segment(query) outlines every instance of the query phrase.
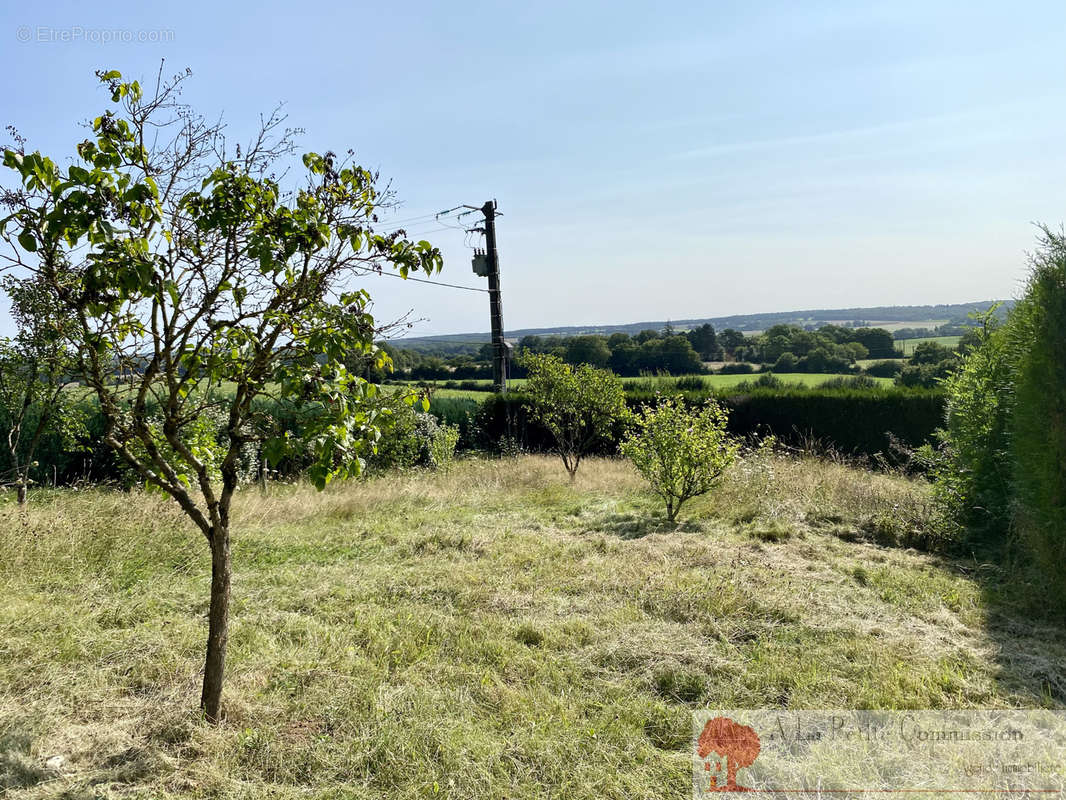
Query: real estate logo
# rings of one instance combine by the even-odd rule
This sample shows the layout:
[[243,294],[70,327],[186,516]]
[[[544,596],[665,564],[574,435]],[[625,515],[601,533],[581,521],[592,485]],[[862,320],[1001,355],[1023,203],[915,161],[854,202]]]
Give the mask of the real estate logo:
[[784,800],[808,800],[819,797],[848,798],[903,796],[918,799],[1008,797],[1066,797],[1066,711],[1039,709],[894,711],[890,710],[841,710],[809,711],[712,709],[693,712],[691,756],[694,800],[708,800],[724,792],[765,793]]
[[704,761],[704,770],[711,773],[705,791],[749,791],[750,789],[737,783],[737,773],[739,769],[752,765],[761,751],[761,743],[758,735],[752,727],[739,724],[727,717],[720,716],[708,720],[696,742],[697,755]]

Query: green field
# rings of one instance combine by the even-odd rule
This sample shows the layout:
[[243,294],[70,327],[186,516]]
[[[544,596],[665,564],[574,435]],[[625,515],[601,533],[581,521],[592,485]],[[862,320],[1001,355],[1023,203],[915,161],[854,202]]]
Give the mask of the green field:
[[955,348],[958,344],[961,338],[960,336],[941,336],[937,337],[931,337],[896,340],[896,346],[908,357],[913,354],[915,348],[920,344],[926,342],[934,342],[949,348]]
[[663,523],[658,502],[624,461],[589,460],[571,485],[555,459],[465,460],[447,474],[416,473],[335,485],[321,495],[302,485],[243,491],[235,499],[233,609],[223,724],[206,726],[197,714],[210,568],[204,541],[173,505],[156,496],[104,491],[34,492],[25,517],[8,503],[0,509],[0,792],[9,798],[456,798],[691,798],[690,711],[703,708],[935,708],[1064,707],[1066,636],[1007,608],[991,606],[986,584],[998,567],[935,557],[891,546],[928,528],[928,488],[922,483],[832,463],[764,454],[749,457],[730,472],[717,493],[691,504],[677,529]]
[[[648,386],[663,392],[676,391],[676,383],[681,377],[686,379],[699,378],[708,388],[719,389],[732,387],[741,383],[757,381],[761,374],[754,374],[638,377],[621,378],[622,384],[629,387]],[[788,384],[797,384],[805,386],[817,386],[827,381],[849,376],[824,373],[775,373],[776,377]],[[454,389],[436,388],[433,393],[436,397],[484,397],[485,392],[467,389]],[[513,379],[508,381],[509,388],[520,390],[525,383],[525,379]],[[487,379],[477,381],[459,381],[463,383],[476,383],[487,391],[491,384]],[[880,386],[891,386],[894,381],[890,378],[873,378]],[[403,385],[416,386],[420,383],[411,381]],[[439,385],[444,381],[430,382]]]

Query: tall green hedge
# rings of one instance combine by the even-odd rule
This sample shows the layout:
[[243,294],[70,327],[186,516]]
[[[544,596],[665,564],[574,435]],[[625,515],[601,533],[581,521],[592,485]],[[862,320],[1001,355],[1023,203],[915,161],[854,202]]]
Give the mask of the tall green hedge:
[[[736,435],[772,433],[785,443],[799,446],[818,445],[851,456],[893,455],[892,438],[911,448],[923,444],[943,422],[944,398],[942,392],[892,389],[851,390],[758,387],[749,391],[713,395],[730,410],[729,430]],[[491,394],[481,401],[469,397],[433,399],[430,412],[442,422],[459,427],[459,448],[463,450],[519,447],[532,451],[549,451],[552,447],[551,435],[531,418],[528,398],[519,391],[504,396]],[[84,407],[88,435],[78,448],[65,447],[58,436],[46,436],[39,449],[40,466],[32,477],[40,483],[66,485],[77,482],[124,483],[128,477],[110,450],[100,442],[104,424],[94,400],[86,399]],[[260,409],[273,418],[279,430],[295,430],[298,421],[290,409],[267,402]],[[595,445],[596,454],[616,454],[624,430],[619,426]],[[296,453],[277,466],[280,476],[297,476],[306,465]],[[627,394],[627,403],[632,410],[655,400],[655,393],[647,391]],[[689,403],[699,403],[711,395],[706,391],[688,391],[682,394]],[[0,470],[6,467],[4,454],[0,451]]]
[[1032,255],[1032,270],[1025,295],[1011,312],[1006,329],[1008,346],[1014,357],[1014,377],[1009,428],[1009,439],[1017,528],[1025,547],[1049,584],[1060,611],[1066,614],[1066,235],[1044,228],[1040,248]]
[[[785,443],[800,447],[814,445],[850,456],[872,456],[880,454],[891,461],[898,456],[893,440],[908,448],[917,447],[929,441],[934,431],[944,423],[944,394],[931,390],[874,389],[870,390],[768,389],[759,388],[748,392],[714,395],[730,412],[729,431],[738,436],[772,434]],[[467,429],[462,445],[468,447],[492,447],[505,438],[514,439],[526,449],[537,451],[551,449],[551,437],[530,418],[528,398],[519,391],[504,396],[493,395],[482,402]],[[604,454],[616,452],[622,433],[620,429],[597,444],[597,451]],[[632,410],[655,400],[654,393],[627,394],[627,402]],[[687,392],[682,395],[689,403],[699,403],[710,395],[705,392]]]

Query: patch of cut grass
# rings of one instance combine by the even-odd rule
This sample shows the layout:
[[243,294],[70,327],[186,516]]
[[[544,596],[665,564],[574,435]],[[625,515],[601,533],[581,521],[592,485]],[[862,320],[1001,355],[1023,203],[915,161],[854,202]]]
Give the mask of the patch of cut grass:
[[572,485],[554,458],[466,459],[445,475],[417,472],[333,486],[321,495],[302,485],[240,492],[235,504],[233,610],[224,722],[216,728],[201,723],[197,709],[210,566],[202,536],[161,498],[103,491],[34,493],[26,515],[6,504],[0,512],[0,789],[9,797],[533,798],[678,797],[690,793],[690,711],[695,708],[975,708],[1066,704],[1066,636],[985,606],[981,588],[962,564],[876,541],[863,525],[890,516],[917,530],[928,524],[928,488],[915,481],[829,462],[758,453],[727,473],[717,491],[686,506],[681,525],[665,525],[658,501],[626,462],[586,461]]

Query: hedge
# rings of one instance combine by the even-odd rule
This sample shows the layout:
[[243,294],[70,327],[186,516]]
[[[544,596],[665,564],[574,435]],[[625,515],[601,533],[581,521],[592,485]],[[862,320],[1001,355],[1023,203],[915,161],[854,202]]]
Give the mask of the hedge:
[[[890,389],[856,390],[785,389],[755,389],[748,392],[712,395],[706,392],[681,393],[688,403],[698,403],[713,395],[730,410],[729,431],[738,436],[773,434],[785,444],[805,448],[813,445],[849,456],[882,456],[894,463],[900,459],[894,441],[910,449],[930,441],[934,430],[943,425],[945,402],[943,392]],[[438,401],[429,410],[447,421],[461,426],[460,447],[493,449],[507,437],[531,452],[552,449],[551,435],[531,418],[529,398],[519,391],[504,395],[494,395],[481,402],[464,399]],[[598,444],[597,451],[604,454],[616,452],[623,431],[619,429]],[[633,410],[656,399],[653,393],[627,394],[627,403]]]
[[[813,443],[848,456],[883,456],[893,463],[899,459],[892,439],[911,449],[931,440],[933,431],[943,425],[946,398],[940,390],[877,389],[757,388],[747,391],[720,393],[693,391],[681,393],[688,403],[698,403],[712,395],[730,409],[729,431],[738,436],[773,434],[785,444],[806,448]],[[430,411],[439,421],[458,426],[460,450],[497,450],[517,447],[538,453],[552,450],[551,435],[531,418],[529,398],[519,391],[504,395],[490,394],[483,400],[462,397],[433,399]],[[81,448],[66,447],[58,435],[45,435],[35,456],[40,465],[31,476],[39,483],[65,485],[77,483],[123,482],[128,479],[113,453],[100,441],[104,424],[96,402],[88,399],[84,405],[87,434]],[[297,422],[290,410],[265,403],[263,410],[275,417],[279,430],[293,430]],[[615,454],[624,431],[619,426],[594,447],[599,454]],[[656,399],[652,391],[627,392],[627,403],[633,410]],[[296,475],[307,465],[297,456],[277,466],[279,475]],[[9,460],[0,448],[0,470],[6,470]]]

